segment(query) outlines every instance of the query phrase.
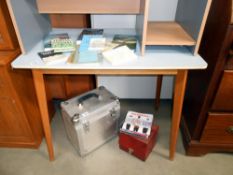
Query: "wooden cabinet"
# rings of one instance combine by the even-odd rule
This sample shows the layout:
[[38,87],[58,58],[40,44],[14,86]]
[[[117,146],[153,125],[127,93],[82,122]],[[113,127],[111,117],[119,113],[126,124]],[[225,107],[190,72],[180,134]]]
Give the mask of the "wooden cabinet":
[[43,137],[43,133],[39,110],[38,107],[33,85],[32,76],[30,71],[18,71],[12,70],[10,63],[20,54],[20,50],[18,49],[12,51],[0,51],[0,92],[1,90],[0,99],[0,146],[13,147],[38,147],[40,144]]
[[37,104],[37,100],[35,95],[34,88],[31,71],[21,71],[11,69],[11,63],[21,52],[19,48],[15,31],[7,8],[6,1],[4,0],[0,4],[0,93],[0,146],[9,147],[27,147],[34,148],[39,146],[42,140],[43,136],[42,124],[41,122],[39,109]]
[[232,51],[233,45],[233,27],[231,23],[232,9],[232,0],[213,0],[200,48],[200,53],[207,62],[208,64],[208,69],[201,71],[190,71],[188,76],[186,93],[184,103],[183,116],[181,128],[182,130],[186,152],[189,155],[199,156],[210,152],[233,151],[233,71]]
[[[0,2],[0,93],[0,147],[20,147],[37,148],[41,143],[43,136],[43,132],[39,109],[38,106],[31,71],[29,70],[16,70],[11,68],[11,62],[20,54],[21,54],[12,22],[9,14],[5,0]],[[48,102],[50,106],[50,114],[53,115],[53,107],[52,98],[68,98],[91,89],[94,88],[94,77],[84,76],[69,76],[65,77],[61,76],[54,78],[47,76],[46,78],[47,96]]]

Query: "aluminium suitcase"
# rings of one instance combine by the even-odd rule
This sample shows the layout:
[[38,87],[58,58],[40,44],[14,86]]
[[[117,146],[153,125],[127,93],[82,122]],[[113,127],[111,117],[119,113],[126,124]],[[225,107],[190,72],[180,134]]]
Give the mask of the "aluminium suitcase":
[[80,156],[84,156],[97,148],[112,138],[117,135],[119,126],[120,108],[120,104],[119,99],[105,88],[106,87],[101,86],[101,87],[61,103],[62,115],[67,135],[70,141],[75,148],[79,152]]

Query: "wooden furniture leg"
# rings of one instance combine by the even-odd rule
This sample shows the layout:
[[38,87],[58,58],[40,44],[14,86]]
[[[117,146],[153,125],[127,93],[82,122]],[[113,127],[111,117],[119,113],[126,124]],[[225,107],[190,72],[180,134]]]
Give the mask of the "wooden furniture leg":
[[157,78],[157,82],[156,87],[157,85],[156,89],[156,93],[155,106],[156,111],[159,107],[160,103],[161,89],[162,85],[163,75],[158,75]]
[[178,136],[180,121],[182,112],[183,100],[184,99],[186,83],[187,79],[187,75],[188,71],[186,70],[179,70],[176,76],[174,93],[173,106],[172,121],[171,125],[170,142],[170,160],[173,160],[175,155],[176,147],[177,140]]
[[41,115],[42,122],[47,146],[48,151],[50,160],[54,160],[54,153],[52,140],[50,124],[49,120],[49,116],[47,102],[45,86],[44,81],[43,73],[39,70],[32,70],[33,75],[33,79],[35,87],[37,98]]

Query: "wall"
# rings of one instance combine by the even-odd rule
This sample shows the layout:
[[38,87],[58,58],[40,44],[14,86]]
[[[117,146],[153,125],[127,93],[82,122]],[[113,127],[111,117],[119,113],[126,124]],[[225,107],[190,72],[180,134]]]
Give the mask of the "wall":
[[[143,77],[131,76],[132,77],[124,76],[120,77],[110,76],[98,76],[97,79],[98,85],[103,85],[105,86],[116,95],[122,98],[144,98],[151,99],[155,98],[156,77],[152,76]],[[135,19],[136,19],[134,15],[92,15],[91,18],[92,23],[92,27],[97,28],[135,28]],[[149,16],[149,20],[154,21],[152,20],[161,21],[173,21],[175,18],[176,9],[178,0],[150,0]],[[173,88],[173,76],[165,76],[163,82],[161,96],[164,99],[168,99],[172,98]]]

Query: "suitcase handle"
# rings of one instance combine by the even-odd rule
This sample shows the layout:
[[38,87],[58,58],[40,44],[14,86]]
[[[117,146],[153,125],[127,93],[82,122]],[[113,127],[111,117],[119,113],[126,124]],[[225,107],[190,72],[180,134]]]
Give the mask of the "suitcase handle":
[[78,99],[78,104],[82,104],[82,103],[90,98],[95,97],[95,98],[99,98],[99,95],[95,93],[90,93],[86,95],[85,95]]

